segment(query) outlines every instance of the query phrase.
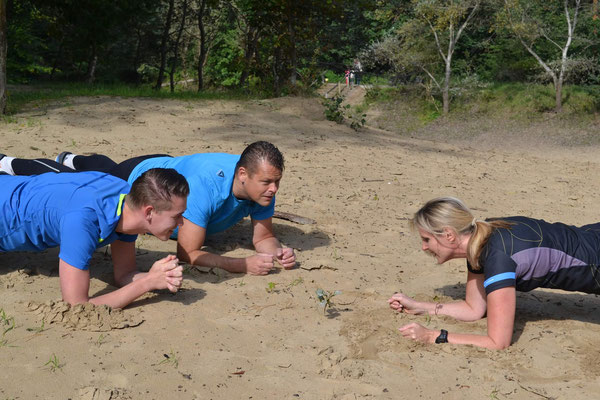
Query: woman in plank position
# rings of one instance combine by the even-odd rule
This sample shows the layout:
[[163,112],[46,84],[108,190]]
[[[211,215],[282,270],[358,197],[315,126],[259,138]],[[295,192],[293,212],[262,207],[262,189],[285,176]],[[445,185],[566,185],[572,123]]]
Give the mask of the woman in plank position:
[[402,335],[411,339],[427,343],[469,344],[492,349],[503,349],[511,345],[515,315],[516,291],[528,291],[540,287],[600,294],[600,223],[578,227],[519,216],[486,221],[477,220],[466,206],[457,198],[445,197],[431,200],[415,213],[411,224],[419,231],[423,250],[434,256],[439,264],[458,258],[466,258],[468,271],[465,300],[451,303],[418,302],[402,293],[395,293],[388,301],[390,308],[412,314],[446,315],[462,321],[475,321],[487,315],[487,333],[482,335],[466,334],[428,329],[414,322],[399,328]]

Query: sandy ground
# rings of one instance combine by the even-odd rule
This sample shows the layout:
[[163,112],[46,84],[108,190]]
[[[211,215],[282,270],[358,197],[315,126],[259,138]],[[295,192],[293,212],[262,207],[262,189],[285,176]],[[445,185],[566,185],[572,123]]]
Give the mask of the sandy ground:
[[[0,399],[297,399],[597,399],[600,392],[600,300],[597,296],[539,290],[518,295],[514,343],[508,350],[496,352],[465,346],[419,344],[401,338],[396,328],[411,321],[456,332],[485,332],[486,320],[468,324],[444,318],[394,314],[385,301],[395,290],[428,300],[449,300],[464,297],[465,264],[457,260],[438,267],[421,249],[406,220],[423,202],[437,195],[458,195],[481,217],[524,215],[577,224],[600,221],[597,203],[598,148],[545,146],[475,146],[412,139],[369,127],[358,132],[325,120],[317,99],[284,99],[244,102],[186,102],[98,97],[78,98],[18,115],[18,123],[0,124],[1,152],[18,157],[54,156],[61,151],[110,154],[117,160],[148,153],[239,152],[248,144],[259,139],[275,142],[286,156],[286,168],[276,208],[317,220],[316,225],[300,225],[277,219],[274,227],[282,242],[297,249],[299,268],[258,277],[187,268],[183,289],[175,295],[165,292],[149,294],[124,310],[68,309],[60,300],[56,249],[42,254],[22,253],[0,255]],[[223,255],[240,256],[252,255],[249,221],[243,221],[230,231],[210,238],[208,248]],[[144,236],[139,241],[139,268],[148,268],[155,259],[175,251],[175,243]],[[93,256],[91,295],[112,289],[110,258],[103,250]],[[341,291],[326,314],[319,307],[314,290]]]

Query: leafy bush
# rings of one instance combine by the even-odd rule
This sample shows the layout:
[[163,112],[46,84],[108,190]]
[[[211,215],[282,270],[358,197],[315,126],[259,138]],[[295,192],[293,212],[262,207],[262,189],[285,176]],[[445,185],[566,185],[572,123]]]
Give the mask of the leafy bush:
[[335,122],[339,124],[343,123],[344,119],[344,113],[341,104],[343,100],[341,96],[335,96],[331,98],[324,99],[322,103],[325,107],[324,112],[327,120]]

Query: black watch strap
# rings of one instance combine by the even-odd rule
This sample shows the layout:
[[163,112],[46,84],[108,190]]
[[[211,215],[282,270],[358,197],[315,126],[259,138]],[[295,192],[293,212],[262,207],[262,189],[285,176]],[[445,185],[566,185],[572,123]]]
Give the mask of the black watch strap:
[[440,335],[436,338],[435,343],[439,344],[440,343],[448,343],[448,331],[444,329],[441,329],[441,331]]

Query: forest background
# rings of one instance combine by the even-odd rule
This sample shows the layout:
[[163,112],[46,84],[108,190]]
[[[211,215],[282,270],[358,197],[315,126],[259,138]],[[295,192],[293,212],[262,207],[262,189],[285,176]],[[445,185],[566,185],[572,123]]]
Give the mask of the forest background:
[[[434,117],[450,112],[450,104],[474,96],[477,100],[502,95],[505,101],[520,96],[537,111],[562,111],[564,102],[575,112],[594,113],[600,109],[600,52],[598,8],[597,0],[529,1],[515,0],[259,0],[0,0],[0,109],[4,112],[18,109],[23,84],[84,83],[91,86],[110,85],[152,88],[157,92],[235,93],[239,95],[264,97],[308,93],[324,83],[342,80],[345,70],[352,68],[354,58],[360,59],[364,70],[363,83],[385,86],[387,92],[373,91],[370,97],[388,99],[399,93],[420,98]],[[7,84],[17,84],[12,91],[7,89]]]

